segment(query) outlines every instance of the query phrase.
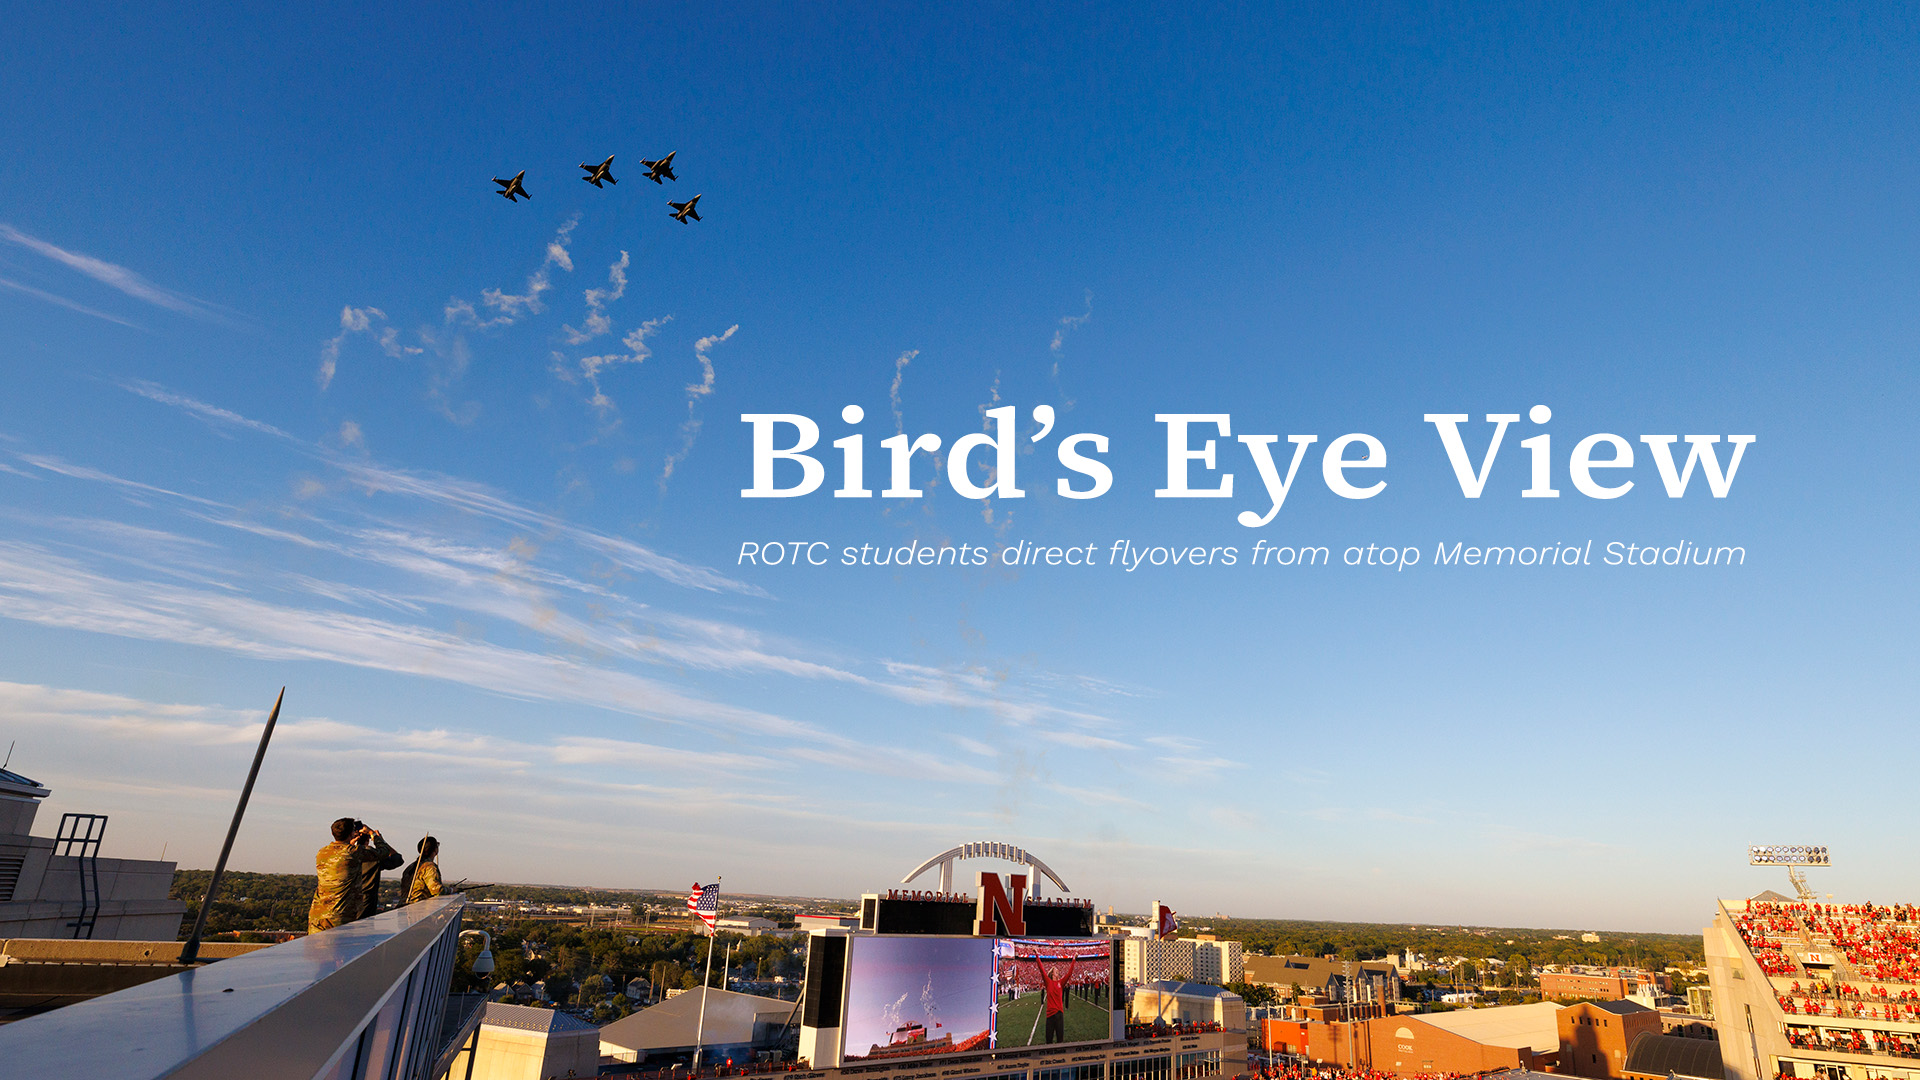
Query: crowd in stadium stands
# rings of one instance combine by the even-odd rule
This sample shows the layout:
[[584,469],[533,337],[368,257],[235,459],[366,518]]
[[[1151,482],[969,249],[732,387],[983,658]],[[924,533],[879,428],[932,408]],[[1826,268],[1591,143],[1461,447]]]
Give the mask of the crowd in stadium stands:
[[1737,929],[1749,945],[1762,969],[1769,975],[1784,976],[1796,973],[1794,962],[1785,955],[1779,935],[1820,935],[1831,939],[1847,961],[1862,975],[1878,981],[1920,983],[1920,925],[1920,905],[1830,904],[1802,902],[1751,901],[1745,913],[1734,916]]
[[1796,980],[1787,993],[1775,993],[1783,1009],[1790,1014],[1862,1018],[1893,1021],[1920,1022],[1920,991],[1910,987],[1890,990],[1885,986],[1873,985],[1863,988],[1844,983],[1836,985],[1815,981],[1803,988]]
[[1131,1040],[1160,1038],[1175,1035],[1185,1035],[1210,1032],[1217,1032],[1223,1030],[1220,1024],[1211,1021],[1170,1023],[1157,1021],[1153,1023],[1129,1023],[1126,1029],[1126,1039]]
[[1920,1043],[1912,1034],[1879,1030],[1870,1031],[1789,1025],[1786,1029],[1786,1036],[1790,1044],[1799,1049],[1832,1051],[1861,1054],[1877,1054],[1913,1058],[1920,1057]]
[[1764,972],[1772,976],[1788,976],[1796,973],[1796,965],[1784,954],[1782,942],[1768,934],[1793,933],[1800,929],[1792,918],[1777,914],[1755,914],[1752,907],[1764,902],[1753,902],[1747,914],[1734,916],[1735,926]]
[[1834,1017],[1851,1017],[1887,1021],[1920,1022],[1920,1005],[1898,1002],[1873,1003],[1861,1001],[1851,1001],[1841,998],[1819,998],[1777,994],[1777,999],[1787,1014]]
[[[1370,1070],[1360,1070],[1298,1065],[1276,1065],[1236,1074],[1233,1080],[1406,1080],[1396,1074]],[[1423,1073],[1413,1074],[1413,1080],[1460,1080],[1461,1074],[1450,1072]]]
[[1833,939],[1851,964],[1864,975],[1877,980],[1909,982],[1920,981],[1920,934],[1911,926],[1883,924],[1841,916],[1815,916],[1808,919],[1812,929]]
[[[1110,977],[1109,963],[1104,956],[1093,960],[1077,961],[1069,974],[1066,961],[1045,960],[1048,973],[1056,977],[1065,976],[1064,985],[1071,988],[1107,987]],[[998,990],[1003,993],[1010,988],[1016,988],[1024,992],[1040,992],[1044,987],[1038,964],[1030,962],[1007,963],[1003,958],[1000,962],[997,977],[1000,984]]]
[[615,1071],[603,1072],[602,1075],[614,1075],[633,1080],[696,1080],[740,1076],[759,1076],[809,1070],[806,1062],[783,1062],[736,1065],[729,1061],[715,1066],[704,1066],[696,1072],[680,1065],[664,1068],[656,1067],[651,1069],[635,1066],[624,1072]]

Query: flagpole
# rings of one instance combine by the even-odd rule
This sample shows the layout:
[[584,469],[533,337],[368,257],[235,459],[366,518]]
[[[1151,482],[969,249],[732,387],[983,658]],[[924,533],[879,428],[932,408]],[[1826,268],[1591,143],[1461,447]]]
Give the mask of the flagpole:
[[[710,990],[711,965],[714,941],[717,936],[717,932],[711,925],[708,929],[709,947],[701,991],[701,1002],[696,1034],[696,1046],[693,1063],[693,1073],[696,1078],[703,1059],[704,1017]],[[716,877],[715,886],[715,914],[717,922],[718,910],[718,900],[717,891],[723,878]]]
[[693,1072],[696,1077],[702,1061],[704,1029],[704,1014],[710,991],[711,962],[715,935],[709,933],[709,947],[703,981],[699,1018],[697,1023],[696,1044],[693,1065]]

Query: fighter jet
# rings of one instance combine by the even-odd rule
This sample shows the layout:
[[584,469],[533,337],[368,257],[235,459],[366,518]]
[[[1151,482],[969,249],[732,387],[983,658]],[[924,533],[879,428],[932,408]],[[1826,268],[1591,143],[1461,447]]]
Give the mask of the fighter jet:
[[673,151],[660,160],[647,160],[643,159],[641,163],[644,168],[648,169],[647,178],[658,184],[663,183],[663,177],[667,180],[678,180],[672,170],[672,160],[677,151]]
[[599,188],[603,187],[602,182],[617,184],[617,180],[609,174],[610,165],[614,158],[611,154],[604,162],[597,166],[581,163],[579,167],[589,173],[581,179]]
[[501,186],[502,190],[497,193],[511,201],[515,201],[516,196],[529,199],[530,195],[526,193],[522,185],[525,170],[522,170],[509,180],[503,180],[499,178],[493,178],[493,182]]
[[696,194],[691,200],[681,203],[669,201],[669,206],[673,208],[669,215],[683,224],[687,223],[689,217],[696,221],[701,219],[695,208],[702,195]]

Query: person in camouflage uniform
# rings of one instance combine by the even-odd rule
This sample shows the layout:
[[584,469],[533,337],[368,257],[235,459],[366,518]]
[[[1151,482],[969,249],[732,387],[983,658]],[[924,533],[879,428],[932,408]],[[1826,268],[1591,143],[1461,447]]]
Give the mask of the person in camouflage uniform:
[[409,866],[403,876],[405,903],[409,904],[441,895],[444,890],[441,874],[437,865],[438,840],[430,835],[423,838],[418,845],[419,857],[415,863]]
[[380,833],[361,822],[354,823],[368,837],[366,861],[362,862],[360,870],[359,907],[350,918],[359,919],[375,914],[378,910],[381,876],[383,871],[399,868],[404,863],[404,857],[384,841]]
[[370,831],[353,818],[341,818],[332,823],[331,830],[334,840],[316,853],[317,888],[309,912],[309,934],[339,926],[354,919],[362,907],[363,865],[370,860],[377,862],[383,857],[372,853]]

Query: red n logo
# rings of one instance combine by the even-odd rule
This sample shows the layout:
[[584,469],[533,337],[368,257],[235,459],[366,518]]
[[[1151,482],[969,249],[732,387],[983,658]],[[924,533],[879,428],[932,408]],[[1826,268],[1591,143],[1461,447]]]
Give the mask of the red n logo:
[[982,871],[978,874],[979,892],[975,936],[1023,936],[1027,933],[1024,917],[1025,891],[1028,879],[1026,874],[1009,874],[1010,891],[998,873]]

